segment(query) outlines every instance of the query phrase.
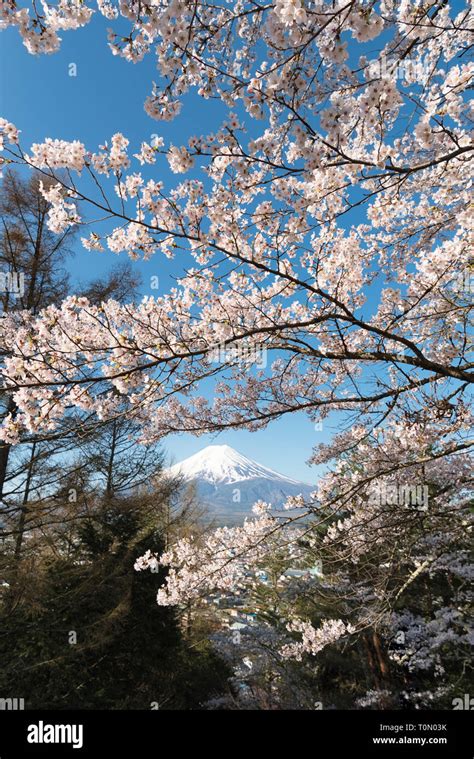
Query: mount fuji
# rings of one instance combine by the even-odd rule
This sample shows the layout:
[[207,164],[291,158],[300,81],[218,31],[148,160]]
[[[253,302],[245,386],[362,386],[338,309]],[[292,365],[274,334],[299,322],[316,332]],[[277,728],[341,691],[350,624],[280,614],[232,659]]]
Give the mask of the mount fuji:
[[301,494],[307,498],[314,487],[281,474],[246,457],[227,445],[211,445],[168,469],[170,476],[179,476],[186,482],[195,483],[198,500],[209,508],[217,516],[228,521],[240,521],[243,517],[251,514],[252,505],[260,499],[276,507],[281,507],[288,496]]

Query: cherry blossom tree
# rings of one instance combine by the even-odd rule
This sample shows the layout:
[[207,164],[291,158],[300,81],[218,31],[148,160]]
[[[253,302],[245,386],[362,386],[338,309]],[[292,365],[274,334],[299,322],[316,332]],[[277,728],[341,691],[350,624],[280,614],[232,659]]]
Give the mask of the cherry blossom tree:
[[[260,429],[275,419],[301,410],[318,423],[337,410],[343,429],[330,445],[316,448],[310,461],[336,460],[334,467],[321,482],[311,503],[291,502],[282,516],[257,503],[257,519],[233,530],[219,530],[200,545],[184,540],[160,558],[147,555],[136,562],[139,570],[160,561],[172,566],[158,603],[174,603],[239,581],[239,558],[244,554],[258,564],[283,540],[299,549],[302,531],[318,553],[330,549],[338,581],[351,583],[348,568],[355,567],[358,610],[323,620],[318,630],[302,618],[287,620],[297,639],[283,654],[316,653],[340,639],[389,624],[413,583],[436,573],[464,573],[463,533],[468,527],[469,387],[474,377],[469,350],[470,283],[468,249],[471,231],[472,109],[467,93],[474,67],[466,58],[473,18],[468,9],[447,2],[284,0],[263,4],[243,0],[218,4],[184,0],[119,3],[99,0],[97,11],[111,23],[129,23],[128,34],[108,29],[110,51],[135,64],[155,51],[159,77],[145,103],[146,114],[157,121],[177,118],[187,93],[195,89],[204,100],[218,100],[225,113],[216,132],[190,137],[186,145],[167,145],[159,135],[134,147],[118,132],[97,149],[55,136],[29,146],[21,145],[18,127],[3,119],[4,162],[31,167],[45,176],[44,195],[51,204],[48,225],[56,233],[79,226],[86,249],[128,254],[132,258],[175,257],[184,274],[170,291],[132,307],[109,299],[99,305],[74,296],[34,314],[3,318],[0,337],[7,353],[3,385],[14,397],[18,412],[3,423],[3,440],[13,442],[23,430],[54,429],[67,408],[76,407],[107,420],[124,411],[140,423],[145,443],[179,430],[199,434],[233,428]],[[31,53],[54,53],[60,46],[59,32],[86,26],[96,9],[72,0],[20,9],[13,0],[2,5],[2,26],[15,25]],[[164,161],[175,175],[186,175],[170,188],[156,178]],[[304,507],[308,524],[292,511]],[[213,382],[212,399],[202,390]]]

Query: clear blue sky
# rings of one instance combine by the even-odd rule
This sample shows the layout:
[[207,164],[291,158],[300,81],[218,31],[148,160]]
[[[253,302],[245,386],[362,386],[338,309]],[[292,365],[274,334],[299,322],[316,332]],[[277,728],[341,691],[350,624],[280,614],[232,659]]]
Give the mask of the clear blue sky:
[[[183,144],[190,135],[214,131],[221,119],[222,107],[210,101],[201,101],[197,95],[188,96],[180,118],[170,123],[152,121],[143,110],[144,100],[151,90],[151,83],[158,78],[153,55],[147,56],[143,62],[134,65],[112,55],[106,44],[106,27],[111,23],[97,16],[89,26],[71,33],[61,32],[63,40],[59,54],[35,57],[28,54],[16,30],[10,28],[1,33],[2,50],[0,68],[0,114],[22,129],[21,139],[24,147],[48,137],[64,139],[79,139],[92,150],[119,130],[129,138],[134,149],[139,147],[141,140],[150,140],[153,134],[161,134],[167,143]],[[246,455],[285,474],[309,482],[317,481],[319,469],[305,465],[314,445],[331,437],[331,424],[326,424],[322,433],[302,414],[295,414],[275,422],[265,430],[253,433],[243,431],[227,432],[218,436],[195,437],[184,435],[167,438],[164,443],[168,456],[177,461],[212,443],[229,444]],[[69,268],[74,281],[82,283],[105,271],[118,261],[112,252],[88,253],[77,243],[77,253]],[[181,274],[178,261],[168,262],[160,255],[148,262],[136,264],[144,279],[143,293],[154,294],[149,285],[151,276],[159,274],[161,287],[165,288],[170,276]],[[143,167],[142,174],[176,182],[176,178],[160,164],[159,169]],[[78,76],[69,76],[70,64],[75,64]]]

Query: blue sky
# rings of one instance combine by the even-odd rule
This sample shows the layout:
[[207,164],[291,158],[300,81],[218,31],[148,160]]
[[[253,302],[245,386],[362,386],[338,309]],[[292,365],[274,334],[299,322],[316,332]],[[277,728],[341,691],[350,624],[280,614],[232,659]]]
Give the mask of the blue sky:
[[[79,139],[93,150],[118,131],[127,135],[135,152],[143,139],[150,140],[155,133],[164,137],[166,143],[183,144],[191,135],[216,131],[224,112],[222,106],[212,101],[202,101],[196,93],[187,97],[181,115],[174,122],[155,122],[148,117],[143,108],[144,99],[150,93],[153,80],[158,78],[153,55],[149,55],[141,63],[134,65],[112,55],[106,43],[106,28],[109,23],[97,15],[89,26],[71,33],[61,32],[63,40],[60,52],[54,55],[32,56],[26,51],[16,30],[10,28],[2,33],[2,52],[0,70],[0,114],[20,127],[22,144],[27,147],[47,137],[66,139]],[[303,414],[293,414],[271,424],[266,430],[252,433],[244,431],[227,432],[217,436],[196,437],[185,435],[169,437],[164,443],[168,457],[177,461],[196,452],[208,444],[228,444],[250,457],[285,474],[309,482],[317,481],[319,469],[305,465],[314,445],[331,438],[335,424],[325,423],[324,430],[319,432]],[[104,272],[118,261],[112,252],[96,253],[86,252],[78,242],[76,255],[69,267],[74,282],[81,283]],[[168,262],[161,256],[155,256],[149,261],[134,264],[143,275],[143,294],[156,294],[149,286],[151,277],[158,274],[164,290],[171,277],[181,274],[179,261]],[[176,180],[163,162],[142,174],[170,181],[170,187]],[[77,76],[70,76],[71,64],[75,64]]]

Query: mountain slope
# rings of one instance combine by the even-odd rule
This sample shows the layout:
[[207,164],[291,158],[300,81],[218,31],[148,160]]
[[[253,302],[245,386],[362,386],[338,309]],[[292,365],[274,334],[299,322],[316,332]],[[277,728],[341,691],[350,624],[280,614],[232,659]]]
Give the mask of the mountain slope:
[[173,476],[180,475],[186,481],[195,483],[198,497],[200,501],[221,516],[241,516],[250,514],[252,505],[260,499],[270,503],[275,507],[281,507],[288,496],[302,494],[307,497],[314,487],[285,476],[246,457],[227,445],[211,445],[167,470]]

